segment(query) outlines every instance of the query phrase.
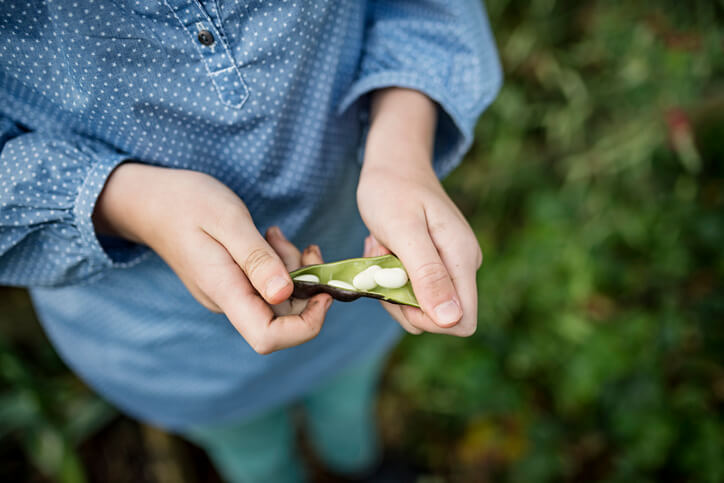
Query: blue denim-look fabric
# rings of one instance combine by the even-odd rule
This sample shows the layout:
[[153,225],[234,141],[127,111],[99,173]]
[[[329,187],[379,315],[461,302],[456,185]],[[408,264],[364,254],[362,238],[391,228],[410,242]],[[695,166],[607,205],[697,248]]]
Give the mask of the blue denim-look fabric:
[[[298,397],[309,386],[354,359],[390,348],[400,332],[375,303],[335,304],[320,336],[308,344],[263,357],[255,354],[222,315],[210,313],[198,305],[162,260],[142,247],[96,236],[90,219],[96,199],[112,169],[125,160],[202,171],[220,179],[244,200],[260,230],[276,223],[299,246],[318,242],[327,260],[360,255],[365,229],[356,210],[355,193],[366,115],[366,94],[381,87],[400,86],[421,90],[441,106],[434,163],[441,177],[454,167],[470,145],[475,121],[497,92],[502,76],[482,5],[476,0],[295,0],[117,0],[33,0],[25,2],[0,1],[0,283],[31,287],[36,309],[49,336],[67,363],[104,396],[134,416],[172,428],[247,416]],[[212,44],[200,42],[200,31],[213,35]]]

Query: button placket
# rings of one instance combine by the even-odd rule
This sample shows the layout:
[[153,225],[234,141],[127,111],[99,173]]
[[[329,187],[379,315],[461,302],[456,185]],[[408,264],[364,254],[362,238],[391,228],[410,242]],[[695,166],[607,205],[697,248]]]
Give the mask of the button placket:
[[248,89],[234,60],[230,51],[223,41],[223,37],[198,1],[164,0],[182,26],[190,35],[211,80],[222,102],[229,107],[240,108],[248,97]]

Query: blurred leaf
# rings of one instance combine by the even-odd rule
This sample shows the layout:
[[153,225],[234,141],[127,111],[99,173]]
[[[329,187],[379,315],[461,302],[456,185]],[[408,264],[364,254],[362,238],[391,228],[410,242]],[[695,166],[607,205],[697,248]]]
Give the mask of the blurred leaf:
[[[444,184],[469,219],[486,256],[479,275],[479,331],[468,340],[429,336],[410,338],[400,346],[386,386],[386,395],[404,409],[405,418],[395,423],[398,433],[423,424],[433,432],[429,438],[412,437],[397,443],[455,481],[462,474],[471,481],[721,481],[723,468],[724,334],[724,168],[724,55],[724,4],[703,1],[638,3],[492,0],[487,3],[506,73],[505,86],[477,127],[477,141],[471,154]],[[456,442],[456,457],[445,457],[439,440]],[[525,441],[520,452],[509,458],[510,441]],[[512,414],[520,415],[520,425],[504,426]]]

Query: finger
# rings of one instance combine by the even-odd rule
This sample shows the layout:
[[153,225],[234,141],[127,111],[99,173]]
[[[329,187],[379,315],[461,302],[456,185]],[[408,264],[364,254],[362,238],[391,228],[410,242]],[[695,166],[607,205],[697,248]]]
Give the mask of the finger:
[[[438,331],[439,327],[427,316],[424,318],[426,330],[414,325],[408,317],[404,308],[410,309],[414,309],[416,316],[415,320],[419,318],[419,314],[424,314],[421,310],[383,302],[382,304],[391,316],[410,334],[418,335],[426,331]],[[371,256],[379,256],[391,253],[388,249],[383,246],[373,235],[369,235]]]
[[233,260],[226,249],[208,234],[200,232],[186,240],[191,244],[192,253],[204,253],[203,259],[190,258],[187,264],[174,264],[173,269],[186,286],[192,295],[206,308],[213,312],[219,313],[223,311],[220,306],[216,303],[215,298],[220,281],[227,277],[229,272],[240,272],[240,269]]
[[311,298],[303,312],[299,315],[287,315],[279,317],[275,317],[273,310],[256,292],[241,273],[239,278],[235,280],[229,280],[224,286],[227,291],[219,295],[217,302],[234,326],[256,352],[260,354],[268,354],[275,351],[301,344],[315,337],[321,329],[327,309],[331,302],[331,297],[326,294],[320,294]]
[[[299,340],[287,343],[283,340],[289,331],[285,325],[289,319],[288,317],[278,317],[272,324],[272,334],[280,343],[288,347],[302,343],[316,336],[321,329],[327,311],[332,302],[331,296],[324,294],[319,294],[309,299],[291,299],[290,310],[289,316],[298,315],[298,319],[309,327],[308,338],[305,340]],[[316,245],[310,245],[302,252],[301,259],[302,266],[311,265],[323,263],[323,261],[320,248]],[[278,337],[273,334],[276,330],[281,334]],[[321,317],[316,311],[323,310]],[[321,300],[321,304],[316,303]]]
[[370,246],[371,256],[380,256],[392,253],[385,247],[372,235],[369,236],[370,242]]
[[[278,304],[290,297],[293,290],[293,285],[287,269],[278,255],[256,229],[246,210],[239,207],[237,218],[227,217],[224,222],[212,226],[208,233],[227,249],[235,261],[241,268],[253,286],[269,304]],[[230,219],[238,219],[238,222],[232,223]]]
[[279,304],[272,305],[270,306],[274,315],[278,317],[292,314],[293,313],[292,298],[284,301]]
[[280,228],[276,226],[271,226],[266,233],[266,239],[270,245],[279,256],[286,267],[287,271],[294,271],[302,265],[300,252],[283,234]]
[[402,315],[408,322],[412,326],[425,332],[443,334],[456,335],[457,325],[447,328],[440,327],[435,321],[419,308],[407,306],[402,306],[401,309]]
[[425,332],[458,336],[463,337],[471,336],[475,332],[477,325],[476,323],[471,324],[464,321],[465,317],[457,324],[448,328],[441,327],[426,314],[421,310],[417,308],[408,306],[402,306],[401,311],[403,316],[411,326],[415,327]]
[[[198,274],[199,286],[206,298],[223,312],[241,335],[251,344],[254,325],[255,320],[271,320],[274,315],[271,308],[261,298],[227,250],[215,239],[209,236],[210,243],[204,247],[205,261],[203,269],[197,270]],[[284,302],[276,306],[282,312]]]
[[461,335],[473,335],[477,326],[478,301],[477,280],[477,273],[482,257],[482,253],[473,232],[465,225],[455,232],[465,233],[465,229],[469,232],[469,236],[453,239],[442,232],[438,234],[433,233],[433,241],[439,249],[441,257],[448,269],[462,305],[463,316],[458,324]]
[[[301,255],[296,247],[286,238],[278,227],[273,226],[268,229],[265,237],[271,246],[281,258],[285,266],[288,271],[293,271],[301,266]],[[295,313],[292,298],[280,302],[279,304],[270,305],[275,316],[279,317],[288,315]],[[295,312],[300,313],[301,311]]]
[[[276,316],[293,315],[298,315],[302,313],[306,307],[309,299],[301,299],[292,297],[289,300],[282,302],[282,304],[271,306]],[[301,259],[301,264],[303,266],[323,263],[320,249],[315,245],[310,245],[302,252]]]
[[[411,325],[404,316],[399,305],[381,301],[382,306],[390,315],[393,319],[401,325],[404,330],[411,334],[418,335],[422,333],[423,331]],[[365,238],[364,253],[363,257],[373,257],[391,253],[386,248],[382,246],[374,236],[370,235]]]
[[453,282],[459,295],[462,304],[463,316],[454,328],[460,329],[455,335],[465,336],[465,337],[473,335],[477,329],[478,319],[478,296],[476,272],[464,273],[459,273],[453,271],[452,276]]
[[474,329],[463,328],[461,322],[449,328],[441,327],[419,308],[408,306],[399,306],[403,317],[411,327],[423,332],[459,336],[466,337],[474,333]]
[[427,230],[426,220],[402,226],[392,235],[392,240],[389,247],[400,259],[408,273],[415,294],[423,311],[440,327],[446,328],[455,325],[463,315],[460,303],[450,276]]
[[189,291],[196,300],[203,306],[210,311],[216,313],[221,313],[222,309],[208,296],[204,292],[201,288],[194,284],[188,284],[187,287]]
[[[256,352],[265,353],[299,344],[315,336],[319,329],[319,318],[313,310],[311,319],[305,320],[297,316],[275,318],[272,308],[263,300],[225,248],[210,236],[204,250],[211,265],[204,264],[197,270],[199,285],[204,293],[220,308],[232,324]],[[314,297],[323,301],[331,300],[327,294]],[[275,324],[279,319],[283,319],[282,324]],[[282,325],[284,330],[280,331],[277,325]]]
[[283,315],[298,315],[302,313],[306,307],[309,299],[292,298],[289,300],[290,304],[290,311],[286,314],[280,314]]
[[402,312],[400,305],[393,304],[386,302],[381,302],[382,306],[393,318],[397,322],[401,325],[404,330],[413,335],[418,335],[424,332],[423,331],[409,323]]
[[265,354],[275,351],[299,345],[312,339],[318,335],[321,330],[327,312],[332,302],[332,298],[327,294],[319,294],[309,299],[306,307],[300,315],[289,315],[276,318],[267,325],[264,342],[258,344],[255,350],[261,354]]
[[301,256],[301,262],[302,266],[319,264],[323,263],[323,259],[321,253],[321,249],[316,245],[309,245],[303,252]]

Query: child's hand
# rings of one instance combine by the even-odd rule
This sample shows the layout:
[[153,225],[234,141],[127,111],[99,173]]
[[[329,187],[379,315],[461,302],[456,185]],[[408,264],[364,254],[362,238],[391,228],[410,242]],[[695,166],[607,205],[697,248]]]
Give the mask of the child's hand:
[[422,310],[412,307],[384,304],[387,310],[408,332],[417,333],[424,331],[466,336],[473,334],[477,325],[477,302],[476,273],[482,262],[482,254],[475,235],[464,217],[444,191],[432,168],[431,162],[436,106],[419,92],[393,88],[377,92],[373,99],[371,128],[368,135],[363,166],[357,192],[358,206],[362,217],[372,236],[365,244],[366,256],[380,255],[391,251],[401,260],[407,271]]
[[372,235],[365,242],[365,256],[376,256],[392,252],[399,257],[407,271],[417,298],[423,309],[384,303],[386,309],[408,332],[419,333],[423,331],[465,336],[471,335],[477,327],[477,303],[476,272],[482,261],[481,250],[471,229],[461,213],[445,193],[434,174],[414,173],[402,177],[392,168],[366,171],[359,183],[358,201],[361,214]]
[[[224,313],[239,332],[257,353],[263,354],[298,345],[315,337],[319,332],[332,299],[329,295],[319,294],[308,300],[299,314],[293,315],[292,307],[277,306],[291,297],[293,285],[285,263],[292,269],[301,263],[320,263],[321,259],[318,249],[307,248],[303,258],[278,230],[270,230],[266,241],[257,230],[246,207],[239,197],[216,179],[199,172],[154,167],[133,163],[126,163],[117,168],[108,180],[96,206],[94,222],[99,232],[121,236],[132,241],[146,244],[162,257],[176,273],[196,299],[210,310]],[[275,316],[275,310],[290,315]]]

